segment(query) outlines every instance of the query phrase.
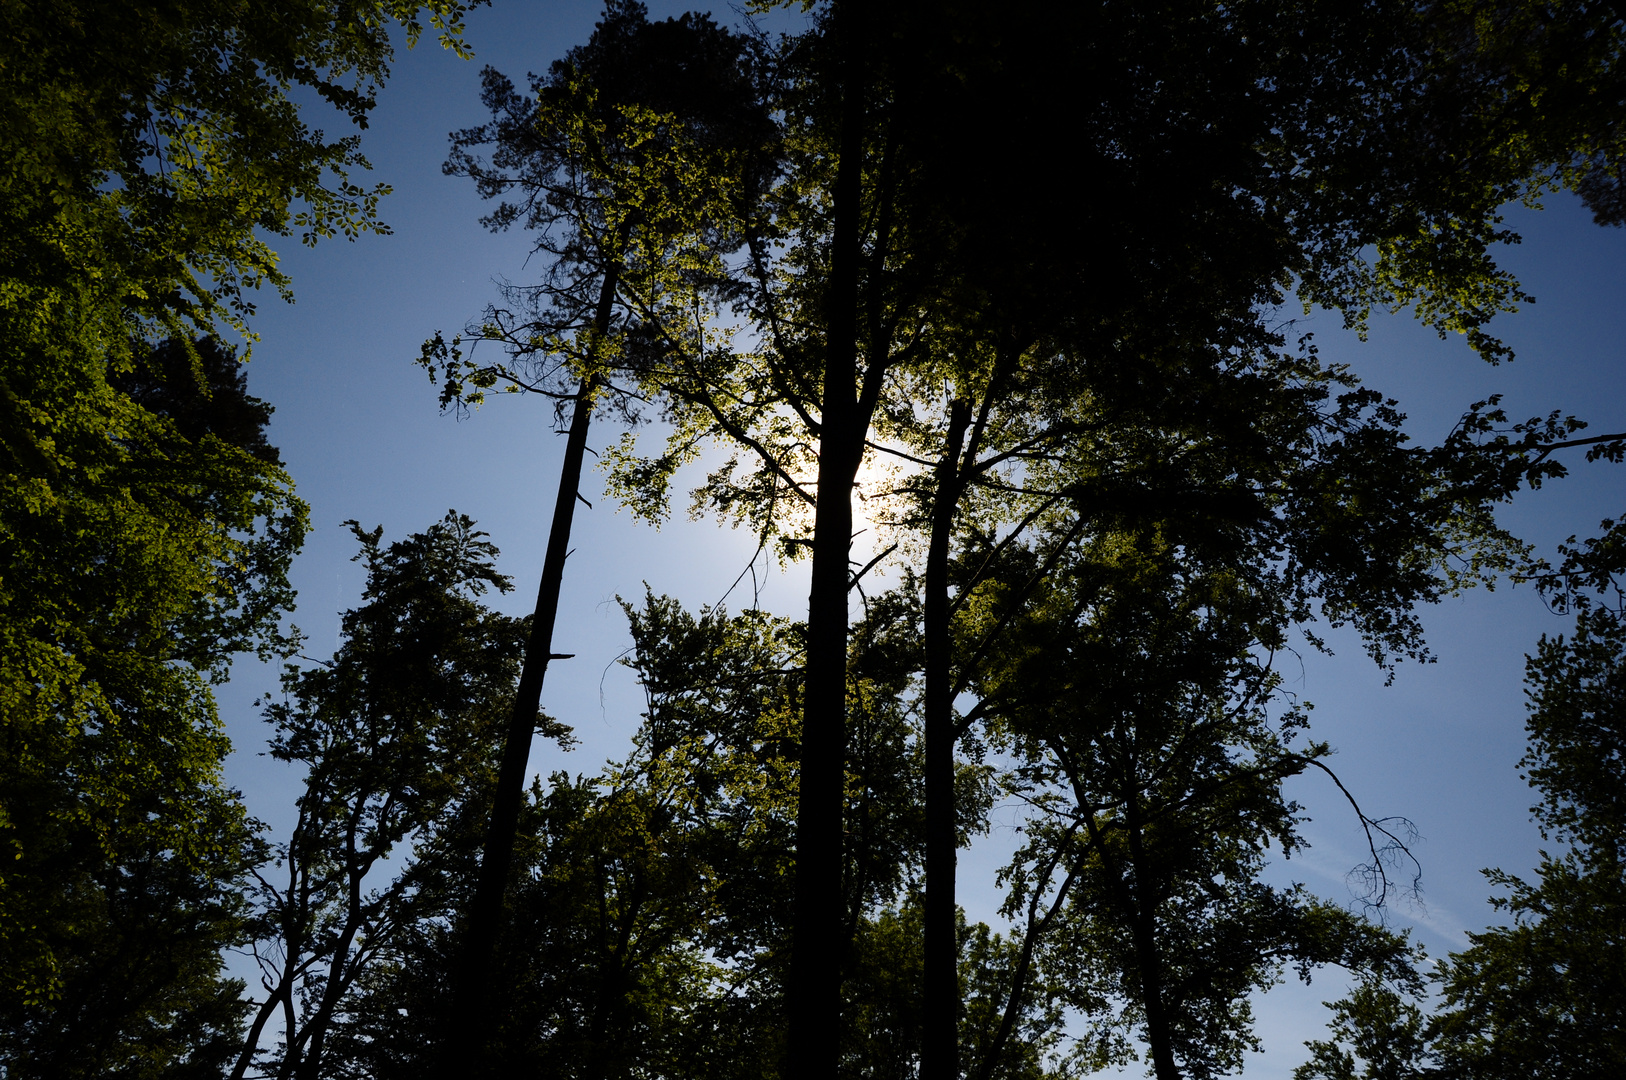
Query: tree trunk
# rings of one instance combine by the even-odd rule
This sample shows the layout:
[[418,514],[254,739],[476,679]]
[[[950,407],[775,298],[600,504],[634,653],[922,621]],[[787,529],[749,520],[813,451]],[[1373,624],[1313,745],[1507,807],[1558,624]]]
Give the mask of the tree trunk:
[[1129,926],[1142,995],[1142,1005],[1146,1018],[1147,1040],[1151,1047],[1156,1080],[1181,1080],[1173,1055],[1171,1034],[1164,999],[1155,925],[1157,897],[1149,883],[1140,834],[1141,822],[1140,804],[1135,792],[1136,769],[1132,762],[1125,766],[1124,826],[1128,850],[1128,864],[1113,857],[1110,847],[1105,842],[1067,749],[1058,740],[1049,743],[1067,774],[1092,845],[1106,869],[1110,894]]
[[792,1080],[833,1080],[839,1060],[844,909],[842,828],[846,741],[845,702],[848,625],[849,560],[852,535],[851,497],[867,425],[857,414],[857,322],[864,103],[850,1],[836,8],[838,46],[844,55],[839,155],[833,201],[834,224],[829,286],[826,298],[827,353],[824,377],[809,609],[799,783],[792,946],[787,991],[788,1026],[783,1075]]
[[229,1080],[244,1080],[248,1068],[252,1063],[265,1027],[271,1017],[276,1011],[285,995],[290,995],[292,991],[291,981],[285,974],[275,990],[269,993],[267,998],[258,1009],[249,1030],[244,1039],[244,1046],[229,1076]]
[[[503,752],[475,893],[468,914],[454,1041],[461,1042],[448,1064],[449,1075],[463,1076],[470,1067],[483,1072],[489,1022],[488,996],[492,963],[524,794],[530,744],[534,736],[546,671],[550,659],[564,567],[567,558],[597,380],[591,373],[581,381],[575,398],[540,585]],[[594,333],[599,340],[607,334],[618,280],[618,266],[612,264],[605,272],[594,320]]]
[[951,533],[962,484],[959,459],[971,412],[965,400],[957,398],[951,402],[945,449],[937,468],[937,482],[925,577],[924,632],[926,657],[924,687],[926,840],[924,917],[924,1011],[920,1080],[959,1080],[958,1018],[960,1010],[955,882],[957,849],[954,752],[955,739],[950,662],[948,559]]
[[1155,913],[1157,897],[1148,881],[1141,842],[1139,801],[1131,791],[1126,806],[1126,829],[1134,880],[1130,889],[1132,934],[1140,977],[1147,1031],[1157,1080],[1180,1080],[1181,1075],[1174,1059],[1169,1021],[1163,999],[1162,970],[1156,939]]
[[[307,1023],[301,1037],[305,1044],[294,1073],[296,1080],[321,1080],[320,1064],[326,1032],[330,1027],[339,1002],[348,984],[346,969],[350,961],[350,951],[362,921],[361,887],[367,870],[372,864],[372,860],[358,861],[354,847],[355,835],[360,823],[353,816],[348,833],[348,859],[349,874],[346,919],[330,960],[323,995],[316,1012]],[[288,1046],[291,1054],[295,1048],[291,1038]]]

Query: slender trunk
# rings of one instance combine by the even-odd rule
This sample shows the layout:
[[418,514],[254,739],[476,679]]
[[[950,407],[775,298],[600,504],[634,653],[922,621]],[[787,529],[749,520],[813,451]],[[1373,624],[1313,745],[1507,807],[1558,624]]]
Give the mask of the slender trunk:
[[1110,846],[1106,844],[1073,763],[1064,745],[1055,740],[1050,743],[1074,790],[1075,799],[1094,850],[1099,854],[1107,874],[1110,893],[1122,916],[1129,922],[1147,1027],[1147,1039],[1152,1048],[1154,1071],[1157,1080],[1181,1080],[1173,1055],[1171,1034],[1162,992],[1162,973],[1156,941],[1155,910],[1157,899],[1148,882],[1140,834],[1140,805],[1134,789],[1135,768],[1132,762],[1126,768],[1128,784],[1123,824],[1129,856],[1128,864],[1114,857]]
[[285,975],[276,988],[260,1006],[245,1038],[243,1049],[229,1076],[229,1080],[243,1080],[247,1069],[252,1063],[265,1027],[285,995],[291,995],[291,980]]
[[[1017,964],[1013,972],[1009,991],[1000,1026],[993,1040],[983,1051],[981,1064],[976,1074],[976,1080],[991,1080],[1014,1031],[1025,993],[1035,947],[1062,908],[1078,875],[1082,855],[1064,879],[1050,907],[1041,919],[1036,915],[1041,896],[1037,888],[1030,899],[1025,930]],[[1047,869],[1046,879],[1056,869],[1054,860]]]
[[[487,1007],[492,963],[524,794],[530,745],[535,732],[547,666],[552,656],[553,635],[580,481],[597,380],[592,374],[581,381],[574,403],[541,580],[505,742],[474,895],[468,914],[461,983],[456,1011],[460,1019],[453,1034],[455,1053],[448,1063],[449,1074],[463,1076],[470,1067],[482,1070],[491,1013]],[[608,332],[619,269],[613,264],[605,272],[594,320],[594,331],[599,340]]]
[[808,625],[796,843],[797,855],[791,956],[787,990],[788,1028],[783,1074],[792,1080],[833,1080],[839,1059],[841,973],[843,954],[842,824],[846,740],[845,693],[848,628],[849,557],[852,534],[851,496],[867,425],[857,414],[857,328],[859,237],[864,107],[850,0],[837,8],[839,45],[844,55],[839,157],[834,192],[834,223],[829,288],[826,299],[827,353],[824,377]]
[[326,1032],[330,1026],[339,1001],[348,984],[345,977],[351,948],[362,921],[362,905],[361,888],[370,860],[363,864],[358,861],[354,849],[354,838],[359,822],[353,818],[349,833],[351,849],[346,918],[339,938],[334,947],[322,998],[317,1011],[308,1022],[302,1035],[305,1047],[295,1072],[296,1080],[319,1080],[320,1059]]
[[1141,841],[1139,801],[1131,790],[1126,808],[1126,830],[1134,881],[1132,891],[1131,930],[1140,977],[1147,1030],[1157,1080],[1181,1080],[1173,1055],[1171,1030],[1163,998],[1162,969],[1157,947],[1155,920],[1156,897],[1148,881]]
[[278,1068],[278,1080],[287,1080],[297,1063],[298,1042],[296,1036],[297,1011],[291,985],[289,991],[282,996],[282,1003],[284,1015],[285,1043],[285,1054]]
[[[297,859],[292,853],[303,829],[304,813],[301,809],[299,821],[295,828],[287,862],[289,882],[280,922],[284,954],[284,960],[275,989],[267,987],[268,996],[256,1012],[256,1016],[244,1040],[242,1051],[230,1075],[228,1080],[243,1080],[249,1066],[253,1063],[265,1027],[285,997],[291,1003],[294,975],[299,961],[298,936],[289,930],[289,922],[293,917],[289,910],[293,905],[299,878]],[[274,897],[274,889],[260,877],[261,881]],[[291,1045],[291,1026],[289,1036]]]
[[287,992],[282,995],[285,1052],[278,1066],[278,1080],[287,1080],[296,1064],[298,1049],[297,1013],[292,978],[288,973],[302,970],[304,946],[309,940],[313,910],[310,873],[304,859],[295,856],[294,852],[304,834],[305,810],[301,807],[301,820],[290,843],[288,860],[290,906],[293,913],[292,925],[285,924],[285,940],[288,946],[284,964],[284,976]]
[[924,694],[926,841],[924,920],[924,1010],[920,1080],[959,1080],[958,1020],[960,1009],[955,881],[957,850],[954,751],[955,739],[950,662],[948,571],[950,540],[962,482],[959,459],[971,412],[966,401],[958,397],[951,402],[945,449],[937,468],[937,482],[925,576],[924,628],[925,646],[925,683]]

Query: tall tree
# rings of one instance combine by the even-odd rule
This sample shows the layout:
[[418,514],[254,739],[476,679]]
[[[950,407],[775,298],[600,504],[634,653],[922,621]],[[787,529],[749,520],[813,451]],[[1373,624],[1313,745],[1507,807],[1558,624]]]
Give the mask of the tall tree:
[[[711,475],[698,500],[813,558],[798,857],[799,895],[787,1069],[828,1075],[846,941],[838,912],[848,610],[852,588],[853,491],[883,419],[940,421],[909,457],[926,469],[953,457],[966,411],[990,385],[988,357],[1027,358],[1028,409],[1043,418],[1087,389],[1134,424],[1143,397],[1176,415],[1206,417],[1215,356],[1272,344],[1271,314],[1293,286],[1301,300],[1337,308],[1357,327],[1374,306],[1411,306],[1440,333],[1459,332],[1491,359],[1507,354],[1485,324],[1522,297],[1489,252],[1506,234],[1496,211],[1509,197],[1537,194],[1561,152],[1522,153],[1519,132],[1478,122],[1501,98],[1474,88],[1473,50],[1446,56],[1425,11],[1403,4],[1260,3],[1226,7],[1177,2],[1129,7],[832,4],[817,11],[808,33],[787,41],[773,89],[784,136],[783,172],[733,208],[746,246],[733,275],[691,319],[650,319],[663,354],[644,385],[668,404],[674,431],[664,453],[642,459],[624,444],[611,485],[643,511],[662,512],[669,475],[709,436],[740,447],[742,456]],[[926,929],[931,970],[952,970],[952,860],[939,858]],[[941,469],[937,506],[912,524],[949,523],[976,467],[968,460],[958,476]],[[955,1073],[951,1007],[941,1005],[928,1062],[934,1076]],[[752,331],[733,340],[684,327],[742,314]],[[928,641],[942,642],[945,576],[934,572]],[[1042,456],[1043,443],[987,445],[990,458],[1025,462]],[[1378,574],[1334,601],[1357,611],[1363,589],[1410,588]],[[1251,435],[1249,420],[1217,416],[1210,434]],[[1050,429],[1059,446],[1081,433],[1065,422]],[[921,388],[948,383],[940,411]],[[1478,166],[1443,173],[1439,162],[1466,158]],[[936,792],[953,757],[937,753]],[[1350,544],[1321,557],[1359,559]],[[942,830],[953,806],[928,811]],[[1082,185],[1033,182],[1081,175]],[[1073,124],[1059,139],[1054,117]]]
[[[1486,875],[1507,894],[1493,902],[1512,917],[1512,925],[1470,935],[1471,947],[1450,957],[1439,971],[1443,1010],[1434,1022],[1436,1055],[1458,1076],[1503,1075],[1511,1069],[1530,1076],[1575,1078],[1608,1075],[1626,1069],[1626,858],[1626,716],[1621,708],[1626,681],[1626,629],[1619,608],[1593,607],[1578,614],[1572,637],[1543,638],[1527,666],[1529,749],[1520,764],[1541,799],[1532,811],[1545,839],[1569,846],[1560,854],[1543,853],[1533,883],[1497,870]],[[1608,539],[1619,551],[1620,531]],[[1615,574],[1626,572],[1626,563],[1615,562]]]
[[[288,667],[281,699],[267,702],[272,757],[306,769],[293,832],[275,851],[275,864],[257,870],[258,931],[254,946],[264,992],[231,1075],[239,1079],[258,1063],[268,1026],[280,1017],[281,1041],[262,1073],[301,1079],[331,1075],[325,1044],[347,995],[410,918],[417,898],[409,871],[378,888],[376,877],[393,855],[426,841],[489,781],[497,734],[509,710],[525,625],[485,609],[478,597],[489,589],[508,591],[510,583],[494,569],[496,550],[465,516],[449,513],[443,521],[402,541],[383,545],[381,528],[366,532],[351,522],[368,573],[361,606],[341,617],[341,645],[331,661],[304,669]],[[532,727],[565,740],[569,731],[538,716]]]
[[[305,125],[294,88],[320,95],[346,121],[363,123],[388,69],[393,21],[416,41],[424,14],[455,46],[463,1],[319,0],[274,10],[212,1],[136,4],[92,1],[68,4],[7,3],[0,68],[0,296],[0,638],[0,833],[7,869],[0,883],[0,962],[7,1013],[28,1012],[42,1031],[104,928],[96,880],[165,889],[198,925],[231,920],[198,898],[224,887],[243,851],[243,817],[219,779],[226,748],[208,687],[236,651],[280,649],[277,620],[290,603],[286,566],[304,531],[304,509],[257,429],[264,419],[219,351],[192,339],[245,325],[253,286],[288,287],[266,238],[300,230],[305,241],[376,227],[377,190],[355,186],[345,172],[366,166],[354,137],[331,139]],[[140,1024],[112,1043],[149,1040],[154,1070],[186,1055]],[[128,1015],[110,1003],[106,1010],[68,1010],[59,1022]],[[176,974],[198,972],[198,961],[174,953]],[[147,1002],[160,1012],[170,989],[152,986]],[[102,1042],[88,1033],[61,1044],[83,1050]]]
[[[686,612],[669,598],[649,596],[641,607],[626,605],[635,645],[630,658],[648,703],[630,754],[593,777],[554,776],[533,786],[522,816],[517,875],[499,937],[492,1067],[566,1077],[675,1075],[753,1078],[775,1071],[786,1024],[782,998],[789,934],[802,629],[762,613]],[[912,645],[882,632],[894,622],[878,618],[855,633],[853,697],[854,738],[845,816],[851,827],[843,915],[857,950],[843,987],[856,1012],[839,1049],[841,1076],[911,1075],[920,1042],[919,901],[920,830],[919,753],[905,704]],[[344,1075],[407,1077],[435,1072],[436,1049],[458,1017],[437,994],[453,964],[456,943],[444,913],[467,901],[477,871],[479,821],[467,812],[420,847],[413,886],[429,897],[378,965],[357,984],[335,1036],[333,1068]],[[1003,1007],[1017,949],[981,926],[962,927],[964,968],[978,1017],[998,1017]],[[1037,1051],[1057,1040],[1059,1015],[1042,994],[1029,993],[1018,1011],[1017,1034],[1001,1043],[1013,1075],[1034,1076]],[[986,804],[987,785],[965,776],[962,805]]]
[[[757,467],[717,472],[705,498],[721,509],[798,532],[810,507],[813,534],[788,538],[812,554],[805,835],[797,842],[809,893],[798,902],[810,935],[792,991],[812,1033],[835,1021],[839,932],[827,901],[841,836],[833,795],[841,744],[840,696],[834,684],[850,589],[851,494],[879,417],[926,413],[920,389],[934,379],[957,378],[946,397],[969,404],[989,380],[986,363],[950,339],[950,328],[978,327],[982,354],[1032,357],[1058,361],[1061,378],[1031,379],[1030,410],[1047,387],[1062,401],[1083,386],[1119,395],[1198,393],[1205,384],[1182,382],[1182,355],[1219,350],[1268,340],[1262,317],[1294,272],[1321,288],[1315,297],[1359,310],[1390,265],[1360,270],[1348,262],[1375,238],[1411,229],[1412,220],[1374,220],[1347,185],[1384,183],[1423,220],[1466,220],[1465,228],[1437,231],[1462,264],[1430,316],[1442,326],[1467,328],[1510,295],[1506,283],[1473,258],[1493,227],[1438,200],[1414,177],[1353,176],[1333,201],[1302,181],[1307,155],[1332,171],[1356,142],[1369,152],[1368,122],[1394,104],[1356,86],[1382,86],[1384,65],[1406,74],[1393,38],[1318,10],[1156,8],[1106,13],[937,11],[835,5],[789,55],[787,70],[788,179],[768,196],[738,299],[758,324],[757,346],[745,354],[691,355],[661,386],[679,403],[676,449],[708,431],[744,446]],[[1099,157],[1100,198],[1081,198],[1064,186],[1014,193],[998,179],[1055,175],[1053,133],[1032,128],[1056,114],[1093,117],[1086,142]],[[928,921],[934,970],[951,969],[952,863],[944,859]],[[956,490],[970,479],[943,474],[941,513],[922,513],[921,523],[952,521]],[[814,1036],[794,1036],[793,1068],[824,1069]],[[956,439],[943,436],[913,457],[935,462]],[[677,455],[625,472],[632,487]],[[939,1033],[941,1067],[952,1074],[954,1040]],[[964,168],[972,131],[989,141],[968,158],[987,167]],[[947,609],[937,574],[933,574],[933,613]],[[952,405],[941,412],[950,428],[968,423]],[[1467,208],[1489,217],[1497,199]],[[1337,58],[1341,76],[1327,78],[1328,57]]]
[[[494,122],[456,134],[447,171],[471,176],[484,197],[517,195],[484,221],[499,230],[519,221],[536,232],[538,249],[550,259],[548,277],[540,286],[509,289],[518,311],[491,308],[474,337],[506,346],[507,360],[483,365],[437,335],[421,356],[432,378],[443,378],[442,406],[477,404],[491,386],[548,394],[571,408],[567,440],[532,627],[486,840],[480,883],[469,912],[464,997],[471,1034],[486,1015],[481,1003],[522,805],[530,744],[552,645],[559,596],[592,414],[605,398],[629,412],[632,399],[616,390],[611,373],[647,367],[656,358],[641,327],[647,309],[683,305],[693,277],[705,274],[716,232],[707,215],[728,182],[733,161],[757,137],[744,43],[705,17],[690,15],[651,24],[642,3],[610,2],[592,37],[533,82],[534,99],[520,95],[507,78],[487,68],[483,96]],[[486,145],[494,148],[489,165],[473,153]]]
[[[1440,115],[1453,106],[1466,118],[1492,106],[1492,96],[1443,96],[1409,9],[1373,5],[1357,15],[1307,4],[1218,9],[1172,4],[1119,11],[934,11],[911,27],[911,78],[897,77],[889,104],[928,194],[922,202],[954,222],[954,254],[935,267],[971,301],[959,322],[983,330],[986,354],[1016,354],[1029,366],[1048,357],[1025,343],[1047,337],[1061,346],[1061,401],[1085,388],[1133,408],[1136,396],[1163,400],[1238,439],[1249,424],[1229,428],[1208,373],[1208,352],[1269,341],[1260,313],[1290,275],[1303,299],[1342,308],[1356,325],[1371,305],[1410,302],[1442,332],[1458,330],[1491,359],[1506,353],[1482,325],[1520,296],[1486,251],[1499,234],[1495,209],[1511,192],[1531,192],[1569,151],[1547,143],[1547,158],[1518,152],[1506,129],[1484,130],[1478,152],[1498,159],[1447,182],[1432,163],[1442,146],[1434,133],[1464,126]],[[952,807],[928,811],[939,840],[938,874],[928,865],[927,959],[928,994],[944,994],[931,1022],[944,1024],[924,1057],[927,1075],[954,1076],[951,992]],[[932,438],[912,440],[920,456],[950,461],[960,453],[966,406],[1035,381],[978,373],[961,345],[961,369],[935,374],[948,384]],[[939,465],[932,506],[913,520],[929,524],[925,641],[943,646],[948,583],[931,572],[956,500],[981,477],[974,452],[956,471]],[[1032,184],[1032,177],[1056,175],[1055,116],[1087,116],[1082,143],[1104,150],[1085,175],[1111,177],[1095,191]],[[950,746],[952,723],[928,653],[925,727]],[[1027,465],[1052,451],[1028,424],[1014,453]],[[927,792],[949,793],[950,755],[939,750]],[[971,443],[987,438],[996,461],[1012,446],[977,424]],[[1400,166],[1381,173],[1358,164],[1375,149]],[[1383,610],[1392,598],[1380,574],[1364,583]],[[1059,441],[1085,434],[1076,424],[1061,423],[1049,433]],[[896,414],[917,418],[924,394]],[[1379,256],[1369,264],[1359,251],[1372,241]]]
[[[1219,798],[1248,786],[1285,821],[1267,793],[1313,759],[1281,750],[1268,766],[1256,731],[1214,703],[1225,724],[1199,719],[1207,702],[1232,701],[1245,717],[1268,680],[1252,650],[1278,649],[1318,599],[1334,622],[1353,619],[1380,655],[1421,648],[1413,605],[1512,563],[1520,548],[1493,526],[1490,506],[1519,486],[1526,444],[1503,436],[1479,443],[1501,419],[1475,412],[1445,447],[1422,452],[1406,446],[1393,409],[1307,355],[1211,352],[1206,370],[1187,348],[1169,381],[1131,401],[1081,385],[1065,404],[1023,384],[1021,369],[996,408],[975,410],[995,451],[964,462],[971,497],[961,509],[953,564],[953,697],[975,694],[968,714],[948,717],[949,730],[968,734],[979,720],[1009,734],[1028,701],[1050,736],[1023,735],[1034,768],[1060,778],[1057,834],[1031,854],[1043,885],[1021,891],[1034,902],[1023,947],[1040,955],[1081,869],[1057,837],[1079,828],[1080,800],[1121,815],[1153,774],[1193,790],[1160,803],[1159,815],[1187,808],[1201,829],[1267,830],[1249,798]],[[1237,970],[1268,970],[1276,946],[1261,944],[1249,960],[1246,933],[1235,938]],[[1208,881],[1191,852],[1174,842],[1165,873]],[[1226,872],[1246,894],[1257,866],[1240,858]],[[1153,1040],[1163,1074],[1174,1066],[1166,1027]],[[885,429],[916,445],[929,446],[910,420]],[[929,508],[942,482],[925,476],[912,488]],[[1148,977],[1157,976],[1155,933],[1142,934]],[[1087,906],[1107,902],[1104,880],[1094,878]],[[1222,1052],[1203,1036],[1185,1047],[1190,1053]],[[1039,904],[1054,872],[1069,884]],[[1186,408],[1186,392],[1201,396],[1203,413]],[[1157,900],[1143,907],[1147,920],[1161,919]],[[1281,934],[1283,919],[1260,917]],[[1094,850],[1083,836],[1077,860]],[[1137,830],[1118,818],[1110,829]]]
[[1000,741],[1010,741],[1020,761],[1012,787],[1036,809],[1027,844],[1009,870],[1008,914],[1027,917],[1022,946],[1093,1033],[1080,1048],[1096,1054],[1127,1047],[1130,1031],[1145,1041],[1157,1077],[1209,1077],[1235,1070],[1252,1040],[1247,995],[1271,984],[1289,960],[1305,973],[1320,963],[1384,971],[1403,949],[1389,934],[1296,888],[1277,889],[1257,880],[1269,845],[1291,856],[1299,845],[1296,806],[1281,795],[1282,782],[1317,764],[1325,745],[1291,746],[1306,718],[1274,700],[1277,677],[1253,650],[1265,648],[1253,635],[1269,602],[1216,566],[1209,572],[1153,541],[1108,552],[1095,546],[1062,596],[1043,602],[1010,649],[1017,663],[990,704]]
[[[277,618],[292,599],[284,575],[304,530],[304,512],[263,433],[272,409],[247,393],[236,356],[213,340],[172,341],[138,352],[140,366],[112,377],[96,395],[66,404],[65,436],[50,443],[55,467],[6,488],[9,509],[29,511],[6,519],[3,710],[6,724],[0,768],[0,822],[8,867],[0,886],[0,941],[8,965],[0,1001],[5,1059],[41,1076],[109,1075],[142,1068],[218,1068],[220,1046],[237,1023],[239,983],[221,977],[220,950],[242,938],[241,876],[259,855],[243,806],[222,782],[221,764],[229,749],[207,683],[223,676],[232,650],[271,645]],[[116,441],[96,417],[118,417]]]

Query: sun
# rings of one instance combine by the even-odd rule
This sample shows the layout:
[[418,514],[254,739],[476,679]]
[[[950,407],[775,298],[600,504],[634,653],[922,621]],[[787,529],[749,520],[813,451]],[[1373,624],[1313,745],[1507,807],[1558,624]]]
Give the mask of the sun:
[[[893,544],[902,540],[896,522],[898,518],[897,492],[909,471],[915,466],[882,452],[868,450],[855,477],[852,502],[853,530],[852,559],[862,566]],[[878,566],[870,574],[880,573],[883,568]]]

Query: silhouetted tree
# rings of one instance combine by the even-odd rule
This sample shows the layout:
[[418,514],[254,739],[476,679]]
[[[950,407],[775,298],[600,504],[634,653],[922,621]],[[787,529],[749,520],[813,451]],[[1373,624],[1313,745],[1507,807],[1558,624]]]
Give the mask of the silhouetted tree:
[[[978,428],[981,405],[1024,386],[1031,414],[1088,390],[1134,421],[1143,397],[1202,419],[1213,355],[1280,344],[1266,322],[1291,282],[1301,299],[1341,309],[1356,326],[1373,306],[1411,305],[1440,332],[1461,331],[1487,357],[1506,354],[1484,323],[1520,298],[1516,284],[1490,258],[1503,201],[1544,183],[1538,159],[1488,152],[1485,167],[1442,178],[1438,163],[1459,149],[1455,111],[1470,115],[1483,101],[1436,93],[1440,77],[1420,13],[1401,5],[1139,5],[1124,9],[834,4],[818,12],[812,30],[786,47],[778,86],[787,136],[784,178],[743,221],[750,252],[724,302],[754,324],[745,347],[675,350],[649,385],[673,402],[674,433],[664,456],[618,461],[622,491],[655,490],[706,436],[739,446],[744,458],[714,472],[697,500],[811,554],[808,720],[797,858],[804,861],[802,973],[792,980],[792,1069],[828,1073],[843,947],[832,901],[842,833],[837,812],[845,694],[840,690],[851,576],[852,498],[865,457],[889,428],[936,421],[904,459],[937,475],[936,496],[909,523],[930,531],[927,643],[942,643],[944,536],[986,458],[1031,460],[1083,433],[1074,425],[1051,428],[1052,443],[1003,443]],[[926,913],[928,994],[953,994],[952,848],[947,807],[928,813],[939,829]],[[927,660],[935,802],[951,789],[953,727],[942,688],[946,657]],[[928,1074],[953,1076],[952,1003],[942,998],[927,1013],[943,1026],[928,1043]]]
[[[482,99],[494,116],[490,124],[456,133],[446,171],[472,177],[483,197],[505,199],[484,223],[498,231],[520,222],[537,235],[537,250],[550,260],[543,284],[506,290],[517,311],[493,307],[473,336],[506,347],[507,360],[485,365],[464,354],[461,337],[448,344],[438,335],[425,345],[421,361],[442,385],[442,407],[476,405],[491,386],[542,393],[571,408],[566,446],[524,668],[509,728],[475,900],[468,911],[464,1024],[474,1039],[486,1014],[481,1004],[524,792],[532,724],[550,659],[558,602],[592,413],[606,397],[626,411],[633,402],[611,382],[612,374],[652,363],[644,307],[683,306],[696,276],[703,276],[719,236],[707,211],[724,195],[738,155],[758,137],[745,42],[705,17],[690,14],[651,24],[640,2],[610,2],[591,39],[554,64],[525,97],[498,71],[485,69]],[[485,146],[493,147],[489,164],[475,154]]]
[[[841,974],[857,924],[842,921],[848,733],[853,526],[853,500],[865,462],[883,450],[922,472],[903,485],[917,498],[902,524],[927,536],[923,620],[929,841],[925,908],[926,1076],[956,1076],[955,747],[952,610],[975,590],[974,571],[951,599],[954,529],[976,529],[997,550],[1031,529],[1049,530],[1036,582],[1116,519],[1146,519],[1150,499],[1222,540],[1239,531],[1247,559],[1298,558],[1304,574],[1281,593],[1285,621],[1303,621],[1311,606],[1360,623],[1376,653],[1420,650],[1412,606],[1506,562],[1488,505],[1517,487],[1521,451],[1504,440],[1480,454],[1494,414],[1477,411],[1448,448],[1415,457],[1399,446],[1393,407],[1353,388],[1326,411],[1383,414],[1318,459],[1318,427],[1297,424],[1299,385],[1249,366],[1284,345],[1273,314],[1289,294],[1339,310],[1358,328],[1373,307],[1404,308],[1494,360],[1509,353],[1485,325],[1523,297],[1492,256],[1506,200],[1609,173],[1608,152],[1573,168],[1574,140],[1538,141],[1493,53],[1461,37],[1473,10],[1385,3],[1204,5],[1182,2],[1122,7],[830,3],[776,52],[771,77],[757,83],[779,128],[773,169],[711,173],[741,180],[732,197],[704,201],[710,227],[730,237],[681,289],[626,289],[641,318],[625,368],[673,426],[664,451],[642,457],[629,441],[612,458],[611,489],[648,516],[664,514],[672,474],[712,438],[739,450],[697,492],[697,501],[812,559],[797,834],[797,893],[785,1071],[824,1078],[839,1066]],[[1140,432],[1178,458],[1185,445],[1242,447],[1268,464],[1216,456],[1175,483],[1145,483],[1091,442],[1133,442]],[[491,384],[514,375],[432,350],[428,358]],[[1077,472],[1047,489],[1028,480],[1052,460]],[[1020,616],[1026,587],[1013,588],[1000,618]],[[1248,515],[1271,516],[1283,516],[1255,534]],[[1448,564],[1484,539],[1465,568]],[[1257,492],[1236,477],[1268,477]]]
[[[392,857],[411,859],[413,845],[428,841],[472,799],[482,806],[500,728],[510,709],[525,624],[487,610],[478,599],[487,589],[509,590],[508,579],[495,570],[496,550],[465,516],[452,513],[426,531],[384,546],[381,527],[369,532],[350,522],[368,572],[361,605],[341,618],[341,645],[331,661],[306,668],[288,667],[281,700],[267,701],[266,717],[274,727],[270,755],[306,770],[292,835],[275,849],[275,862],[256,871],[257,931],[253,947],[264,991],[231,1074],[238,1079],[257,1067],[259,1074],[306,1079],[333,1075],[325,1045],[352,989],[382,954],[387,956],[402,925],[418,917],[422,895],[409,871],[378,881]],[[569,729],[533,715],[532,730],[565,739]],[[267,1028],[280,1018],[281,1040],[275,1051],[262,1051]]]

